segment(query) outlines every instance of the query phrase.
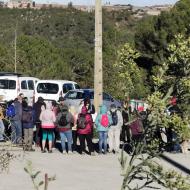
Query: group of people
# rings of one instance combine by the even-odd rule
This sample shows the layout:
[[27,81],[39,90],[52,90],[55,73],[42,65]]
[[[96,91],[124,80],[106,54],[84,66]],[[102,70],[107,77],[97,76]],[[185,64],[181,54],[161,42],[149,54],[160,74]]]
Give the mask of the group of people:
[[[15,144],[22,144],[25,151],[35,151],[33,143],[41,148],[42,153],[48,152],[51,153],[54,146],[55,148],[56,139],[61,139],[62,154],[71,154],[78,151],[81,154],[95,155],[95,148],[92,140],[95,132],[95,127],[98,135],[99,154],[105,154],[108,152],[112,152],[119,153],[121,137],[123,141],[129,140],[129,134],[125,127],[123,127],[128,120],[128,104],[126,103],[123,110],[118,109],[113,103],[108,111],[105,105],[101,105],[99,112],[96,117],[94,123],[92,116],[95,112],[95,108],[88,97],[85,98],[81,104],[79,111],[73,106],[69,107],[64,104],[64,97],[59,97],[59,104],[55,101],[49,101],[45,102],[42,97],[38,98],[37,102],[31,105],[27,99],[21,93],[14,101],[10,102],[8,106],[14,106],[14,114],[8,116],[10,121],[11,129],[11,141]],[[3,137],[3,132],[0,130],[0,141]],[[79,140],[79,146],[76,144]],[[1,117],[0,121],[2,121]]]

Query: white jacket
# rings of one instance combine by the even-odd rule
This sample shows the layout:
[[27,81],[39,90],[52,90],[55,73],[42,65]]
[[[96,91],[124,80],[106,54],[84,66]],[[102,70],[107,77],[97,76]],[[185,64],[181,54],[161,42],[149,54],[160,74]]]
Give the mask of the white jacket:
[[[118,119],[118,121],[117,125],[113,126],[112,124],[109,128],[110,129],[116,129],[116,128],[121,130],[121,128],[123,125],[123,119],[122,114],[120,110],[116,110],[117,115]],[[111,112],[109,110],[108,115],[109,113],[112,118]]]

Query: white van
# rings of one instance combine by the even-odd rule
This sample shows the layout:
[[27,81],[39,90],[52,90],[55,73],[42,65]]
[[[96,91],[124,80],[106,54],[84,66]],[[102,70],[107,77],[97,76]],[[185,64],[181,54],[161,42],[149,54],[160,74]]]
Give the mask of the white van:
[[68,91],[76,89],[80,89],[79,85],[76,82],[64,80],[39,80],[36,85],[35,92],[35,102],[37,101],[38,97],[42,97],[45,100],[53,100],[58,101],[59,99],[59,97],[64,97],[64,96]]
[[3,73],[0,73],[0,102],[3,103],[7,101],[13,100],[21,93],[23,93],[25,97],[28,97],[29,101],[32,102],[34,101],[34,96],[35,82],[36,84],[39,79],[34,77],[27,77],[20,75],[22,74],[4,72],[5,73],[1,72]]

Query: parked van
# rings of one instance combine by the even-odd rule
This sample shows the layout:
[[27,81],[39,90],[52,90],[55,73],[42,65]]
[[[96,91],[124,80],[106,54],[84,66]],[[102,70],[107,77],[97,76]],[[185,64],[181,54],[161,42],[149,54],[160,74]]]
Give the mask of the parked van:
[[69,91],[75,89],[80,89],[79,85],[76,82],[64,80],[39,80],[36,85],[35,92],[35,101],[37,101],[38,97],[42,97],[45,100],[53,100],[58,101],[59,97],[64,97],[65,94]]
[[33,102],[34,95],[35,85],[39,79],[34,77],[27,77],[17,73],[1,72],[0,75],[0,102],[3,103],[7,101],[13,100],[21,93],[23,93],[25,97],[28,97],[29,101],[32,102]]

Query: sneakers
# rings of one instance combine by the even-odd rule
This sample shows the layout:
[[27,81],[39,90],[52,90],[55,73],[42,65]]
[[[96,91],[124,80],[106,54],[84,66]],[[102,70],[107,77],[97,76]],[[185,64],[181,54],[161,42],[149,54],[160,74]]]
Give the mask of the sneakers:
[[92,156],[96,156],[95,152],[91,152],[90,156],[91,155]]
[[74,153],[72,151],[68,151],[68,154],[71,155]]
[[48,153],[53,153],[53,151],[51,150],[49,150]]
[[46,150],[43,150],[40,152],[45,153],[46,153]]
[[66,151],[64,151],[61,153],[65,155],[66,153]]

